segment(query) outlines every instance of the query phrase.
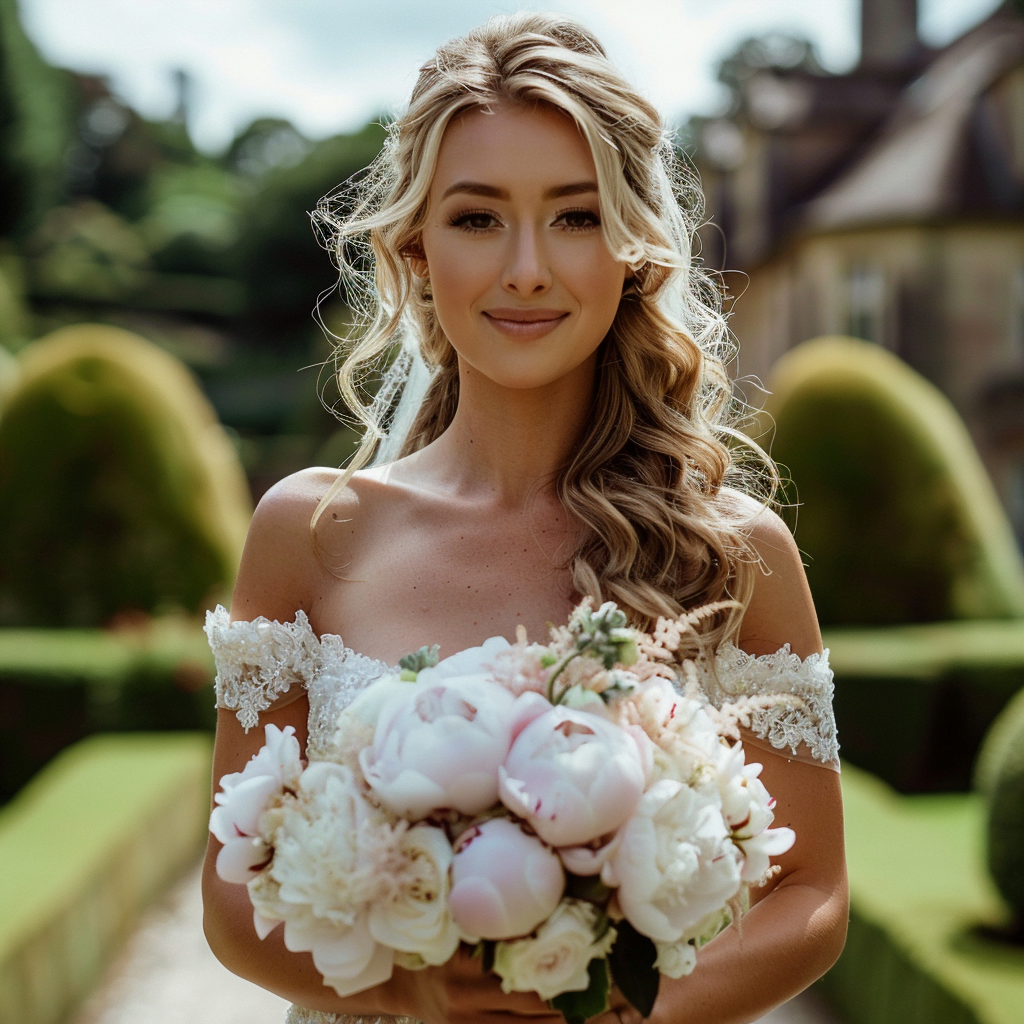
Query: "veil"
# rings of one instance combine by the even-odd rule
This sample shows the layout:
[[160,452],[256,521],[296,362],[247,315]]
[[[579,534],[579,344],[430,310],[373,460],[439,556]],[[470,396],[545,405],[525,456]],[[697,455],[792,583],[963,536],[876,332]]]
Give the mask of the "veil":
[[[381,438],[371,464],[375,467],[389,464],[397,459],[419,410],[432,378],[432,373],[420,354],[418,345],[413,340],[407,340],[387,370],[371,405],[371,415],[380,426]],[[397,395],[398,401],[390,421],[385,424],[385,418]]]

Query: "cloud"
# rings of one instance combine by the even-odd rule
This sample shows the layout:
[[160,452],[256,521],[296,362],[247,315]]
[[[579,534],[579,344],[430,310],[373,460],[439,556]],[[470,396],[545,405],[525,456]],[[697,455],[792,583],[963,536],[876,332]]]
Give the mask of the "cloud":
[[[170,73],[180,66],[195,78],[193,134],[199,144],[212,151],[225,146],[237,129],[258,115],[283,116],[314,137],[354,128],[376,113],[399,108],[411,90],[417,68],[442,41],[485,21],[489,15],[521,9],[560,10],[580,18],[596,32],[625,73],[669,116],[711,110],[721,98],[712,72],[717,61],[746,36],[778,28],[814,39],[827,65],[838,69],[855,61],[858,0],[835,0],[811,5],[804,0],[571,0],[552,5],[480,0],[20,0],[26,28],[49,60],[83,71],[108,74],[117,91],[147,115],[164,117],[174,104]],[[930,0],[922,6],[942,11],[928,24],[963,27],[964,10],[985,14],[997,0]]]

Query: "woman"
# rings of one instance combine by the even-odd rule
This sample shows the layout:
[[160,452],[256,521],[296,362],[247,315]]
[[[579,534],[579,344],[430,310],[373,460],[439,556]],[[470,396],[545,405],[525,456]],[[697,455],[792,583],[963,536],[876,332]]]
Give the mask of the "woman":
[[[330,742],[328,722],[356,691],[409,651],[440,641],[442,657],[522,627],[539,639],[585,595],[618,602],[639,626],[713,600],[734,599],[734,611],[708,624],[703,640],[715,659],[708,692],[796,692],[804,711],[765,716],[746,739],[764,765],[762,779],[778,800],[775,823],[793,826],[798,838],[749,915],[702,950],[693,975],[661,984],[654,1021],[748,1022],[802,990],[830,966],[843,946],[847,910],[840,797],[827,667],[798,552],[784,524],[759,502],[724,484],[741,476],[724,438],[744,439],[719,423],[729,397],[727,332],[715,292],[689,258],[700,192],[673,184],[673,161],[656,112],[617,74],[592,36],[574,22],[549,14],[501,18],[443,47],[422,70],[408,109],[345,216],[327,208],[347,293],[369,305],[371,315],[340,374],[342,391],[368,422],[367,439],[346,473],[310,470],[284,480],[264,497],[253,519],[230,611],[212,619],[210,631],[220,674],[214,777],[239,769],[263,742],[255,724],[293,725],[312,758]],[[397,971],[388,983],[344,999],[324,986],[308,955],[288,952],[278,931],[258,941],[245,889],[221,883],[212,867],[219,844],[212,840],[204,882],[207,937],[229,969],[294,1001],[293,1022],[395,1014],[435,1023],[527,1017],[560,1020],[532,993],[507,993],[468,956],[420,972]],[[377,403],[364,410],[352,383],[398,344],[431,370],[425,395],[406,394],[415,411],[397,460],[363,470],[409,356],[401,353]],[[618,996],[603,1021],[638,1019]],[[368,235],[373,259],[352,244]]]

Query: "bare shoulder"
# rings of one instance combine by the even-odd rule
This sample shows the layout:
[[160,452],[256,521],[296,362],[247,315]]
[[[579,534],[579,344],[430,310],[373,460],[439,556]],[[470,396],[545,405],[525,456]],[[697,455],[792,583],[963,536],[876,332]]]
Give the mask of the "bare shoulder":
[[755,569],[755,588],[743,620],[739,646],[752,653],[772,653],[786,643],[802,658],[821,650],[821,637],[800,553],[792,534],[781,517],[752,498],[729,488],[727,496],[746,521],[745,531],[753,553],[761,563]]
[[[268,490],[260,500],[250,524],[232,599],[232,618],[248,620],[260,615],[289,622],[299,609],[308,610],[316,594],[332,578],[317,550],[311,528],[313,513],[340,475],[338,471],[316,468],[301,471],[284,478]],[[348,516],[357,502],[355,494],[347,487],[332,496],[329,515],[340,517]]]

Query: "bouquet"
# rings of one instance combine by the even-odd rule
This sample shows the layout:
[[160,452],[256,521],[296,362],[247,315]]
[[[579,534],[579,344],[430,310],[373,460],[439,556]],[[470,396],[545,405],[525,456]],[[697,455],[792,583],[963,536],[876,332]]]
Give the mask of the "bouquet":
[[652,1010],[661,974],[677,979],[694,969],[698,949],[741,915],[749,890],[772,875],[769,857],[788,851],[796,837],[789,828],[771,828],[774,802],[758,778],[762,766],[745,762],[738,726],[749,722],[752,699],[717,710],[702,697],[693,660],[683,656],[685,635],[714,605],[678,620],[660,620],[652,635],[629,629],[620,608],[583,602],[545,644],[529,644],[522,629],[514,645],[499,637],[439,662],[435,647],[402,658],[399,672],[383,677],[361,692],[339,717],[330,759],[303,763],[293,728],[266,727],[266,744],[241,772],[222,777],[209,828],[224,845],[216,861],[220,878],[247,885],[261,939],[282,923],[286,948],[310,953],[325,983],[344,996],[386,981],[396,965],[412,970],[446,963],[463,943],[471,944],[507,991],[534,991],[573,1024],[606,1010],[612,982],[645,1018]]

